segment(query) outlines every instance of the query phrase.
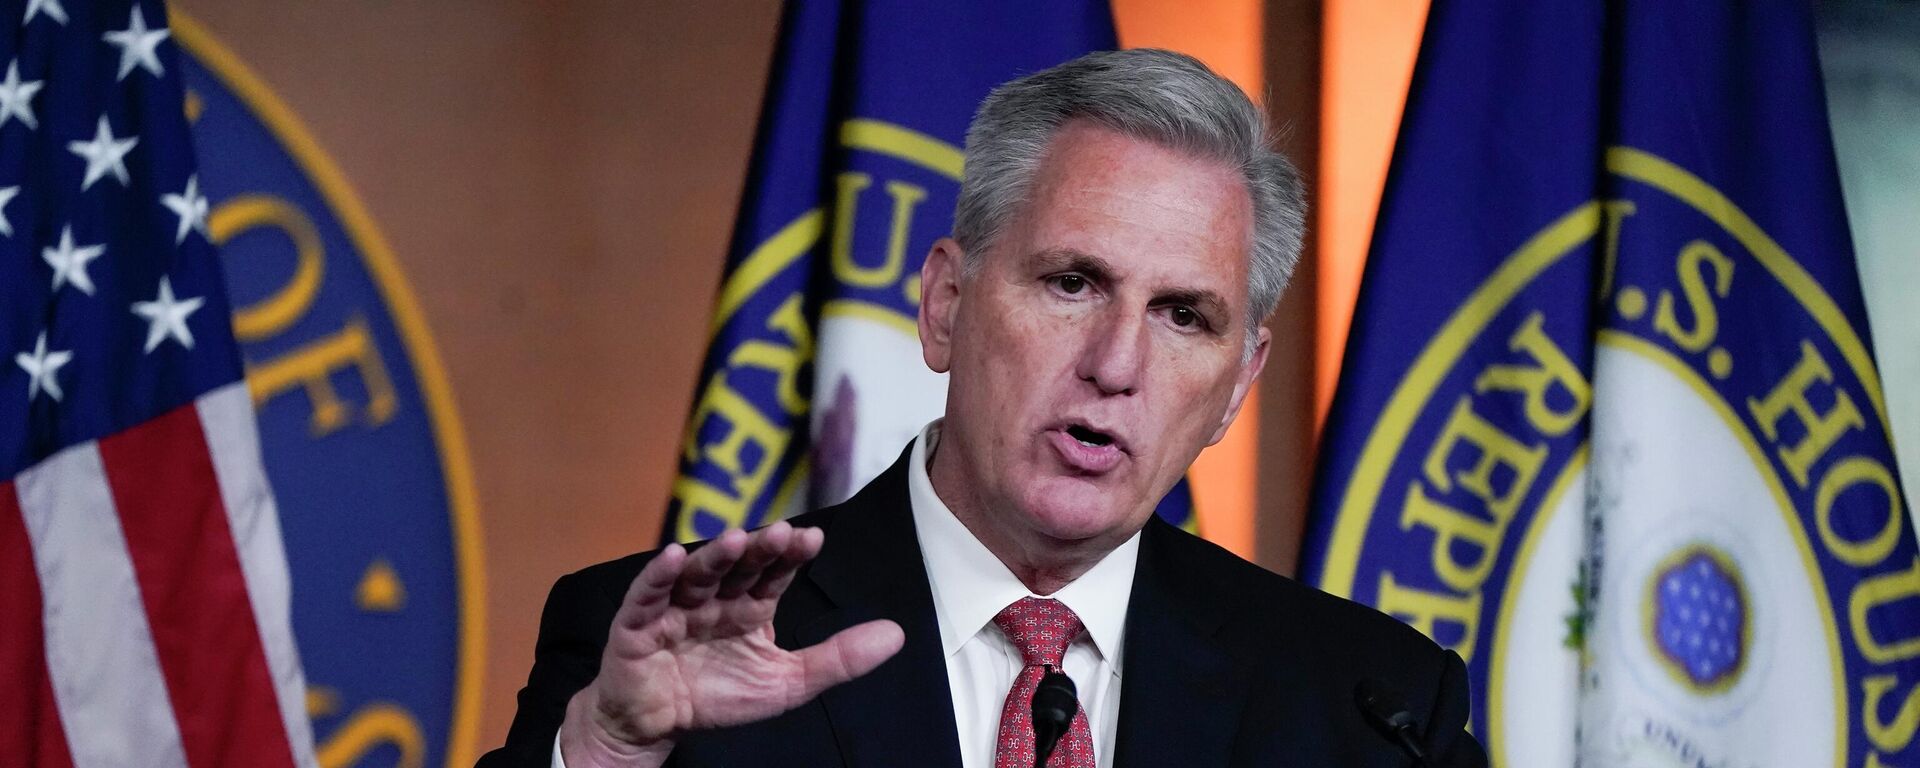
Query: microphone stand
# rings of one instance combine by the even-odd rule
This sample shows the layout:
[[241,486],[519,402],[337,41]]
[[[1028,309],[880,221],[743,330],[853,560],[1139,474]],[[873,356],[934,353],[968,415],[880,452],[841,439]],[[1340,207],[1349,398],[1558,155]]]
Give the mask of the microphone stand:
[[1067,675],[1049,665],[1037,686],[1032,699],[1032,721],[1035,732],[1034,768],[1044,768],[1057,744],[1069,729],[1079,707],[1075,685]]
[[1426,751],[1419,736],[1418,722],[1410,712],[1397,692],[1379,680],[1363,679],[1355,687],[1354,694],[1356,704],[1370,724],[1378,731],[1393,741],[1403,754],[1412,759],[1412,768],[1424,768],[1428,765]]

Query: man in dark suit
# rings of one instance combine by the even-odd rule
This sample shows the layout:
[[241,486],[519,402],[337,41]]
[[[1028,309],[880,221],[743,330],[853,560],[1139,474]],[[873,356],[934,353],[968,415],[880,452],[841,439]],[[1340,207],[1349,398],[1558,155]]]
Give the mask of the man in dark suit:
[[[1192,59],[1165,51],[1094,54],[996,88],[971,125],[954,237],[936,242],[924,266],[919,331],[927,365],[950,376],[946,417],[930,425],[894,465],[847,502],[748,534],[735,530],[691,551],[677,546],[585,569],[556,583],[543,618],[536,659],[506,746],[482,758],[481,766],[935,765],[956,768],[1026,768],[1051,746],[1053,767],[1200,765],[1399,766],[1423,751],[1430,766],[1485,765],[1479,746],[1466,733],[1465,671],[1458,657],[1387,617],[1266,572],[1152,517],[1152,509],[1203,448],[1222,437],[1265,361],[1270,335],[1264,327],[1298,252],[1305,213],[1298,176],[1267,144],[1263,117],[1240,91]],[[1078,683],[1079,707],[1056,744],[1036,743],[1029,705],[1042,678],[1057,670]],[[1406,701],[1374,708],[1414,723],[1399,731],[1356,707],[1355,687],[1371,678]]]

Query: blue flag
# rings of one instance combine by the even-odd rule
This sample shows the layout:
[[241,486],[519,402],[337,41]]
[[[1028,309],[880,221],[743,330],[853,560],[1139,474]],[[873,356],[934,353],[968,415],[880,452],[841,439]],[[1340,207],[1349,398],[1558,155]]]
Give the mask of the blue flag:
[[1396,615],[1467,658],[1474,685],[1474,725],[1498,765],[1899,766],[1920,763],[1920,563],[1898,480],[1834,166],[1808,3],[1726,1],[1458,3],[1433,3],[1375,236],[1338,395],[1325,438],[1303,571],[1324,588]]
[[[932,242],[949,234],[962,171],[964,134],[977,105],[995,85],[1116,44],[1106,1],[931,3],[898,0],[794,0],[785,7],[746,191],[713,317],[709,347],[687,426],[663,540],[694,541],[733,527],[756,527],[808,509],[842,501],[892,463],[921,428],[944,411],[946,381],[922,363],[917,333],[920,267]],[[1191,508],[1184,482],[1161,505],[1162,516],[1190,526]]]

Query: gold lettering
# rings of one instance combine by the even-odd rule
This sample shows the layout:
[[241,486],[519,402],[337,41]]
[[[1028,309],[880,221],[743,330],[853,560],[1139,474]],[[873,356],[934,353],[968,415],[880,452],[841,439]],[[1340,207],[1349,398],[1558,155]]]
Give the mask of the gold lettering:
[[[778,379],[776,390],[782,408],[793,417],[804,414],[809,406],[799,391],[799,373],[813,353],[814,340],[803,313],[802,295],[790,295],[768,319],[766,327],[783,333],[791,344],[785,345],[759,340],[744,342],[728,357],[728,368],[714,372],[696,405],[682,451],[686,461],[694,464],[704,460],[728,474],[730,489],[716,488],[697,479],[682,477],[674,485],[672,495],[681,505],[678,536],[684,542],[699,539],[695,524],[702,515],[718,518],[729,527],[744,526],[749,505],[765,490],[774,470],[790,442],[791,431],[778,424],[730,385],[730,369],[757,367],[774,373]],[[700,445],[701,426],[716,415],[728,424],[725,433],[716,442]],[[751,469],[747,466],[747,449],[752,445],[758,455]]]
[[701,517],[709,517],[721,520],[725,528],[744,527],[747,515],[746,497],[731,495],[698,480],[682,476],[676,479],[672,489],[672,496],[681,505],[677,523],[676,540],[682,543],[692,543],[703,538],[696,524]]
[[239,234],[263,226],[280,230],[293,242],[296,258],[294,274],[278,292],[253,304],[235,309],[233,319],[234,332],[238,340],[244,342],[258,341],[280,333],[302,317],[311,305],[321,285],[324,269],[324,245],[311,219],[289,202],[277,197],[258,195],[242,195],[220,204],[209,216],[209,239],[216,245],[224,245]]
[[[726,473],[733,487],[731,493],[691,478],[681,478],[674,484],[673,495],[683,504],[680,519],[682,541],[695,540],[693,523],[700,512],[722,519],[728,527],[738,527],[745,522],[748,504],[764,490],[789,441],[790,432],[769,420],[754,404],[727,386],[724,370],[715,373],[693,414],[684,451],[688,461],[697,462],[703,458]],[[699,444],[699,426],[716,413],[728,424],[727,432],[717,441],[703,446]],[[750,445],[754,446],[759,454],[753,467],[747,468],[745,450]]]
[[[1462,488],[1482,501],[1495,519],[1510,519],[1524,499],[1546,457],[1545,445],[1526,445],[1471,411],[1469,398],[1462,396],[1425,459],[1423,466],[1426,479],[1441,492],[1450,492],[1456,479]],[[1462,442],[1479,450],[1479,456],[1470,470],[1449,475],[1446,467],[1456,448]],[[1515,473],[1504,493],[1497,492],[1494,486],[1494,471],[1503,465]]]
[[1884,644],[1875,636],[1867,622],[1868,612],[1876,607],[1902,599],[1920,597],[1920,557],[1916,557],[1912,567],[1904,571],[1865,578],[1855,586],[1849,599],[1848,609],[1850,625],[1856,644],[1862,655],[1874,664],[1886,664],[1920,657],[1920,637],[1906,638],[1891,644]]
[[[1906,520],[1895,481],[1890,471],[1881,463],[1864,456],[1851,456],[1839,462],[1823,476],[1817,489],[1815,510],[1819,533],[1824,544],[1839,559],[1854,566],[1867,567],[1877,564],[1888,556],[1897,544]],[[1833,506],[1842,492],[1862,482],[1878,486],[1886,500],[1885,521],[1879,531],[1867,542],[1845,538],[1832,527]]]
[[1764,399],[1747,398],[1747,406],[1768,440],[1779,442],[1779,422],[1790,409],[1805,427],[1807,434],[1795,445],[1777,447],[1777,453],[1799,486],[1803,488],[1809,483],[1809,469],[1847,430],[1864,427],[1863,416],[1844,390],[1834,389],[1834,406],[1824,414],[1818,413],[1808,401],[1808,391],[1815,382],[1832,383],[1832,370],[1810,341],[1802,340],[1801,359]]
[[1625,218],[1637,212],[1634,202],[1623,200],[1604,201],[1600,206],[1605,228],[1603,247],[1602,277],[1595,285],[1595,296],[1597,301],[1603,301],[1613,290],[1613,283],[1618,261],[1617,257],[1621,229]]
[[[1734,262],[1705,240],[1695,240],[1683,248],[1678,257],[1676,272],[1689,309],[1695,320],[1693,328],[1684,328],[1675,315],[1673,293],[1665,290],[1660,292],[1653,322],[1655,328],[1668,336],[1681,348],[1691,352],[1705,351],[1717,335],[1718,319],[1714,296],[1723,298],[1728,295]],[[1703,271],[1710,266],[1713,272],[1711,294]]]
[[376,344],[363,317],[356,315],[339,331],[312,341],[268,361],[249,366],[246,378],[256,407],[297,385],[304,388],[312,409],[310,427],[315,437],[327,435],[344,427],[352,417],[354,408],[340,397],[332,382],[333,373],[350,367],[358,371],[369,395],[364,409],[369,426],[378,426],[392,419],[397,410],[398,401],[394,385],[385,368]]
[[[1526,353],[1536,362],[1534,366],[1493,365],[1485,369],[1475,381],[1475,391],[1503,390],[1521,393],[1525,396],[1525,414],[1530,424],[1545,434],[1553,436],[1564,434],[1585,414],[1590,403],[1590,388],[1581,371],[1543,330],[1543,313],[1535,311],[1509,339],[1508,349]],[[1563,412],[1548,406],[1546,398],[1551,388],[1556,384],[1570,396],[1573,404]]]
[[425,740],[419,725],[403,708],[390,704],[380,703],[362,707],[343,725],[317,745],[316,758],[321,768],[345,768],[381,746],[390,745],[399,751],[399,761],[395,764],[401,768],[423,768],[425,753]]
[[922,274],[917,272],[909,276],[907,280],[903,282],[902,287],[903,296],[908,306],[918,308],[921,302],[922,280]]
[[[1400,523],[1403,530],[1411,530],[1414,525],[1426,525],[1434,531],[1435,538],[1432,549],[1432,558],[1436,573],[1447,586],[1462,593],[1474,592],[1482,585],[1492,569],[1498,540],[1507,521],[1503,519],[1492,521],[1482,520],[1430,499],[1417,482],[1410,484]],[[1461,563],[1455,556],[1455,542],[1468,544],[1478,553],[1471,563]]]
[[[788,432],[765,416],[753,403],[725,384],[726,372],[721,370],[714,375],[691,421],[693,425],[704,424],[708,416],[719,415],[728,423],[729,429],[717,442],[699,445],[697,434],[690,434],[685,447],[686,459],[697,462],[703,457],[736,478],[746,478],[745,485],[756,488],[761,484],[757,481],[771,471],[786,443]],[[745,450],[750,443],[762,455],[750,474],[745,464]]]
[[888,243],[882,263],[874,268],[861,265],[853,257],[853,231],[861,192],[871,185],[871,176],[856,172],[844,172],[837,177],[838,196],[831,254],[832,268],[837,279],[852,286],[871,288],[886,286],[900,279],[903,272],[914,207],[928,196],[927,189],[901,181],[890,181],[885,184],[885,189],[894,202]]
[[783,408],[790,414],[798,415],[807,411],[808,403],[799,390],[799,375],[805,363],[813,354],[813,338],[803,312],[801,295],[793,294],[770,317],[767,327],[784,333],[792,344],[781,345],[760,340],[750,340],[741,344],[728,358],[729,367],[759,367],[775,373],[779,377],[778,396]]
[[1449,647],[1463,658],[1470,661],[1476,643],[1477,623],[1483,597],[1476,591],[1465,598],[1399,586],[1392,577],[1391,571],[1381,574],[1378,607],[1381,611],[1401,618],[1409,624],[1437,642],[1436,625],[1442,621],[1458,625],[1463,633],[1459,645]]
[[1863,680],[1864,702],[1863,724],[1870,741],[1879,749],[1891,752],[1900,752],[1908,747],[1920,725],[1920,687],[1910,688],[1891,724],[1883,721],[1880,716],[1880,706],[1883,698],[1898,683],[1894,675],[1872,675]]

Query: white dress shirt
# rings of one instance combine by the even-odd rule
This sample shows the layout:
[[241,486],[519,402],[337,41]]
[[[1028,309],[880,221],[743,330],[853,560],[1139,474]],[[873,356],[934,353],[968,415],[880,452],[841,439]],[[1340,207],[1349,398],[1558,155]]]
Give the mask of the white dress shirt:
[[[1024,664],[1022,654],[991,620],[1004,608],[1023,597],[1050,597],[1063,603],[1079,617],[1086,631],[1068,645],[1061,668],[1074,682],[1089,724],[1098,768],[1111,768],[1120,703],[1123,632],[1137,560],[1140,536],[1137,532],[1082,576],[1051,595],[1035,595],[955,517],[933,489],[927,466],[939,441],[940,419],[928,424],[914,444],[908,466],[909,497],[917,538],[929,579],[947,671],[963,768],[993,768],[1004,702]],[[565,768],[556,734],[552,768]]]
[[926,426],[913,448],[908,471],[908,485],[916,533],[929,578],[947,668],[963,768],[993,768],[1002,708],[1024,661],[1021,653],[991,620],[1004,608],[1023,597],[1050,597],[1061,601],[1079,617],[1086,631],[1068,646],[1061,669],[1074,681],[1091,730],[1097,766],[1111,768],[1120,703],[1124,627],[1141,538],[1138,532],[1079,578],[1049,596],[1035,595],[952,514],[933,489],[928,472],[929,461],[938,444],[940,420]]

